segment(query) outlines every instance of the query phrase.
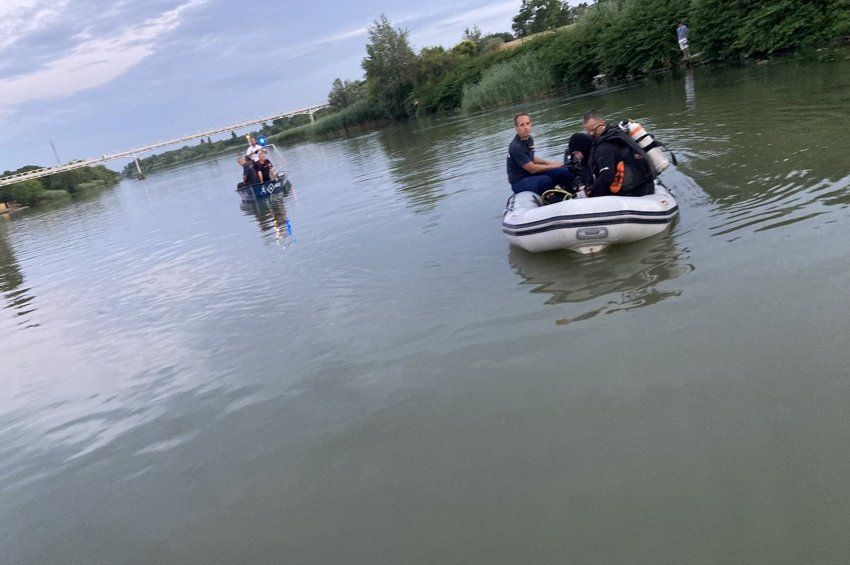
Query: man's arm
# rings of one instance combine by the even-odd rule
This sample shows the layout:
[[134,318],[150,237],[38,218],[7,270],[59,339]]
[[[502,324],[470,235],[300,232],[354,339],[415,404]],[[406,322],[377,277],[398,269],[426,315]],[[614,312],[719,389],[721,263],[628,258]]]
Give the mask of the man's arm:
[[540,158],[535,156],[533,161],[538,164],[549,165],[556,168],[565,166],[563,162],[549,160]]
[[608,144],[603,144],[597,149],[596,156],[596,161],[599,167],[599,171],[596,179],[592,186],[585,190],[588,194],[601,195],[610,194],[610,187],[615,178],[616,162],[616,148]]
[[554,161],[546,160],[535,156],[533,160],[522,166],[523,169],[532,174],[537,174],[557,168],[562,167],[563,163]]

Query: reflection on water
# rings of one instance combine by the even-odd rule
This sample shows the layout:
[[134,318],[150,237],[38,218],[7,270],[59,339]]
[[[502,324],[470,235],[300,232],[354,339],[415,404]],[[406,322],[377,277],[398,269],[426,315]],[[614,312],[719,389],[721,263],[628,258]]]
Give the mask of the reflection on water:
[[14,254],[13,250],[3,232],[3,227],[0,227],[0,292],[5,297],[7,304],[3,307],[13,309],[15,316],[23,317],[17,325],[27,327],[34,327],[38,325],[27,320],[27,314],[32,313],[35,309],[33,302],[34,297],[30,294],[30,289],[23,287],[24,278]]
[[[592,255],[580,255],[568,252],[558,252],[534,254],[512,246],[509,253],[509,263],[531,288],[532,293],[550,295],[545,304],[575,303],[581,305],[582,311],[568,319],[558,320],[562,324],[589,319],[601,313],[613,313],[654,305],[668,298],[681,296],[682,288],[671,288],[664,284],[694,270],[694,266],[688,262],[688,253],[677,246],[673,235],[666,233],[628,246],[615,246],[600,254]],[[602,306],[595,299],[602,298]]]
[[[717,72],[701,68],[582,98],[559,99],[474,114],[412,121],[352,138],[286,148],[288,168],[298,178],[299,197],[237,205],[232,157],[130,182],[54,211],[22,214],[0,227],[0,336],[0,561],[14,563],[436,563],[544,563],[561,554],[581,563],[664,562],[843,563],[850,527],[843,494],[850,463],[843,441],[849,434],[848,403],[850,254],[844,241],[850,218],[850,168],[847,158],[850,59],[840,64],[789,64]],[[532,111],[541,157],[556,157],[591,106],[612,117],[638,119],[678,154],[682,166],[662,176],[680,206],[680,221],[671,232],[592,256],[564,253],[531,254],[508,247],[498,226],[507,193],[503,154],[513,134],[511,116],[521,109]],[[32,310],[36,295],[40,326],[23,329],[19,314]]]
[[411,207],[416,213],[428,213],[435,209],[439,201],[446,197],[444,177],[446,162],[442,157],[441,151],[446,151],[445,138],[441,138],[437,129],[424,128],[411,132],[409,128],[390,126],[378,132],[377,140],[389,158],[389,170],[398,188],[399,193],[408,199]]
[[277,244],[286,246],[295,242],[295,238],[291,221],[287,216],[285,198],[282,194],[273,196],[267,199],[241,203],[241,209],[248,215],[252,215],[255,219],[262,235]]
[[689,67],[685,72],[684,77],[684,83],[686,106],[688,110],[692,110],[695,105],[695,86],[693,69]]

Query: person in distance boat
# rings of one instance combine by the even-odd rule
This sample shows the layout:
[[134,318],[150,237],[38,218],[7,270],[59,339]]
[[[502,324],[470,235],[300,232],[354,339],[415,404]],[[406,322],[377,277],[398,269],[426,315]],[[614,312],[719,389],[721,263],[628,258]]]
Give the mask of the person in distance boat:
[[273,165],[266,157],[266,151],[261,149],[258,153],[258,159],[253,165],[259,176],[260,182],[268,182],[277,178]]

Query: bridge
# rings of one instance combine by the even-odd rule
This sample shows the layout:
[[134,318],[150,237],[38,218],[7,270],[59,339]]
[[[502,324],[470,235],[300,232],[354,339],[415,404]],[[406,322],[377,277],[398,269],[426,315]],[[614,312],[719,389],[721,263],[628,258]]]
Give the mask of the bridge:
[[138,172],[142,174],[137,157],[147,152],[163,147],[187,142],[195,139],[207,137],[229,131],[238,130],[249,126],[273,121],[277,119],[293,117],[299,115],[309,115],[311,122],[315,121],[314,115],[318,110],[328,107],[328,103],[322,103],[287,112],[250,120],[238,123],[189,134],[180,137],[151,144],[90,159],[72,161],[64,164],[51,167],[47,167],[0,177],[0,187],[28,180],[35,179],[88,166],[99,165],[111,160],[132,157],[135,161]]

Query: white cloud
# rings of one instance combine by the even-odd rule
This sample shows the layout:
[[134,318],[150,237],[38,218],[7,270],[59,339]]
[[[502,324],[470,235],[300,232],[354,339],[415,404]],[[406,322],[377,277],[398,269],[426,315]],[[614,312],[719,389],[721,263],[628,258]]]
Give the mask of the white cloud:
[[294,47],[288,47],[277,55],[276,60],[281,61],[292,60],[314,52],[324,46],[360,37],[364,37],[368,34],[368,30],[366,26],[360,27],[338,32],[322,38],[308,42],[302,43]]
[[411,38],[418,45],[430,45],[436,43],[443,44],[448,43],[455,44],[461,40],[463,29],[478,26],[485,34],[500,31],[510,31],[510,24],[514,15],[518,12],[521,5],[521,0],[509,0],[498,3],[471,9],[439,20],[411,34]]
[[[29,101],[66,96],[103,85],[120,76],[156,51],[158,38],[178,27],[185,11],[206,2],[208,0],[190,0],[185,3],[112,37],[88,39],[80,43],[67,54],[34,71],[0,80],[0,105],[8,107]],[[33,3],[23,0],[15,0],[17,4]]]
[[[437,21],[423,28],[411,32],[411,39],[416,39],[414,47],[433,44],[436,39],[438,43],[448,41],[453,44],[459,41],[464,27],[471,27],[477,25],[486,32],[491,28],[491,23],[501,27],[505,22],[509,23],[511,18],[519,9],[522,0],[511,0],[501,3],[472,9]],[[327,45],[360,37],[365,38],[368,34],[368,28],[373,22],[368,25],[337,32],[319,39],[301,44],[282,53],[278,60],[291,60],[316,51]],[[450,8],[439,8],[434,10],[415,12],[395,18],[390,18],[390,22],[395,26],[405,27],[405,24],[414,24],[419,21],[436,17],[452,9]],[[449,38],[447,34],[453,34],[454,40]]]
[[316,45],[322,45],[336,42],[363,36],[366,36],[368,32],[367,26],[360,27],[337,33],[322,39],[314,43]]
[[23,37],[48,27],[59,21],[68,0],[1,0],[0,5],[0,54]]

